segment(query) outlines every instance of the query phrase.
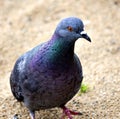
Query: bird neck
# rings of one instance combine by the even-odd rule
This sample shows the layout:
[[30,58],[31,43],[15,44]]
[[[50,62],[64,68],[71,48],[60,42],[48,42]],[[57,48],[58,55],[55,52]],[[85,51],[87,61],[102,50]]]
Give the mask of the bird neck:
[[56,54],[57,52],[58,56],[62,56],[63,58],[63,56],[67,58],[71,58],[72,59],[74,55],[74,49],[75,41],[69,41],[63,38],[56,35],[53,35],[50,41],[52,44],[52,48],[56,50]]

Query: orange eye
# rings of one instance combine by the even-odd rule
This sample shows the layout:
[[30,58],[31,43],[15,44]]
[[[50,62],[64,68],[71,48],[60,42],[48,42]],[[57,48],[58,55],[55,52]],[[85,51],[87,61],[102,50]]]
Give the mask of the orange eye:
[[73,30],[74,29],[70,26],[68,26],[67,28],[71,33]]

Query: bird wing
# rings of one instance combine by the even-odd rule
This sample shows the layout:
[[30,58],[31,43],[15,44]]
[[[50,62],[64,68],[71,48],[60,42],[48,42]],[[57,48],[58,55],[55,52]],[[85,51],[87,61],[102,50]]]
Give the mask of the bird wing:
[[[15,98],[19,101],[23,101],[24,99],[22,88],[22,85],[21,85],[24,80],[26,80],[27,76],[26,72],[27,73],[26,65],[32,54],[33,56],[36,51],[37,53],[37,50],[45,43],[41,43],[43,44],[39,45],[36,47],[29,51],[24,54],[19,58],[18,59],[15,64],[11,74],[10,77],[10,82],[11,90]],[[30,53],[33,52],[33,54]]]
[[10,82],[11,90],[15,98],[19,101],[23,101],[24,97],[23,99],[22,93],[22,89],[21,91],[19,76],[18,65],[22,60],[22,58],[19,58],[16,62],[13,70],[10,76]]

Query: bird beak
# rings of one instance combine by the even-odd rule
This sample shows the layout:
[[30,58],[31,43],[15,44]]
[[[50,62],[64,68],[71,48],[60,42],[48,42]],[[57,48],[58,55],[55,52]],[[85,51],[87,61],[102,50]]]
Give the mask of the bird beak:
[[90,43],[91,41],[91,39],[90,38],[85,31],[83,31],[80,33],[82,37],[83,38],[89,41]]

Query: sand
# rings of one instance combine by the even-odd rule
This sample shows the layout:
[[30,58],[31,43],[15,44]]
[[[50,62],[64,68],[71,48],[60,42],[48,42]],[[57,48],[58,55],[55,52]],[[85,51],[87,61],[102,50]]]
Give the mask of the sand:
[[[79,39],[76,43],[75,50],[76,53],[79,57],[82,63],[84,74],[84,79],[83,83],[89,85],[89,90],[87,93],[80,95],[78,94],[66,105],[71,109],[79,111],[84,115],[74,116],[74,119],[120,119],[120,32],[120,1],[118,0],[80,0],[71,0],[67,1],[61,0],[45,0],[0,0],[0,119],[12,119],[15,114],[17,114],[19,119],[30,119],[28,111],[23,104],[21,106],[14,98],[11,93],[9,85],[9,79],[10,73],[13,67],[16,60],[20,55],[34,47],[42,42],[44,42],[50,38],[58,22],[63,18],[70,16],[75,16],[81,18],[84,22],[86,31],[92,39],[92,44],[83,39]],[[41,110],[36,113],[36,119],[60,119],[63,110],[56,108],[48,110]]]

